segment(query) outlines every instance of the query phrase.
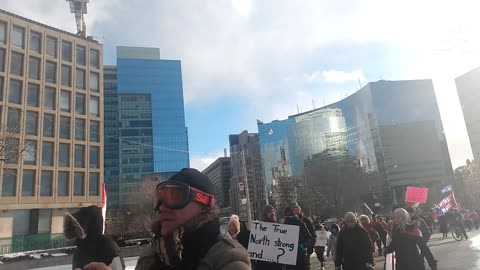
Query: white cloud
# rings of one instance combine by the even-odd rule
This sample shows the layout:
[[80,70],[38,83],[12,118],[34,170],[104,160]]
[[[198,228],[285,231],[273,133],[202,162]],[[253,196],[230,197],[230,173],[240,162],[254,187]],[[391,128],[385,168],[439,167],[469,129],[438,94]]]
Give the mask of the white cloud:
[[250,13],[252,6],[252,0],[232,0],[232,4],[234,11],[238,14],[242,16],[248,16]]
[[308,83],[312,83],[321,81],[329,83],[343,84],[349,82],[358,82],[359,80],[362,82],[367,82],[367,80],[361,69],[356,70],[349,72],[338,70],[332,70],[316,71],[310,74],[304,74],[304,77]]
[[200,154],[201,153],[192,153],[190,156],[190,167],[202,171],[210,165],[216,160],[220,157],[224,157],[224,153],[220,151],[214,151],[216,152]]

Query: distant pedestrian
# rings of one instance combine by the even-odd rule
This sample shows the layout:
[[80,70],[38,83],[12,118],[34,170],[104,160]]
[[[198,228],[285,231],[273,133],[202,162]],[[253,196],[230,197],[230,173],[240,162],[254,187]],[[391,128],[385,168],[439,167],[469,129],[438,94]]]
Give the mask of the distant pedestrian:
[[327,246],[327,257],[329,257],[331,253],[333,262],[335,263],[336,258],[337,244],[338,235],[340,231],[340,229],[338,225],[333,223],[330,229],[330,234]]
[[478,214],[476,210],[472,210],[470,214],[470,216],[474,225],[477,231],[479,228],[479,224],[480,226],[479,222],[480,216]]
[[437,218],[439,222],[440,232],[441,233],[442,233],[443,238],[449,237],[448,236],[448,220],[446,215],[442,215]]
[[454,224],[459,227],[466,240],[468,240],[468,236],[465,229],[463,215],[457,210],[459,209],[454,209],[452,217],[454,221]]
[[320,263],[320,266],[321,270],[325,270],[325,260],[324,255],[326,247],[328,242],[329,234],[325,229],[323,225],[317,225],[316,232],[315,252],[318,259]]
[[410,223],[411,219],[409,214],[405,209],[399,208],[394,211],[393,216],[393,223],[392,240],[388,247],[388,253],[395,252],[396,264],[396,270],[425,270],[424,259],[422,254],[425,254],[425,258],[427,259],[429,265],[432,270],[437,270],[437,263],[422,237],[421,236],[421,232],[418,227],[418,221],[414,224]]
[[388,228],[388,226],[384,220],[381,216],[376,216],[376,219],[374,227],[378,234],[379,234],[380,240],[379,238],[376,242],[378,248],[379,256],[382,256],[383,254],[383,250],[382,245],[383,243],[383,247],[386,247],[386,240]]
[[227,227],[227,231],[225,235],[226,238],[234,240],[238,242],[246,249],[248,249],[248,239],[250,232],[247,228],[246,224],[239,219],[238,215],[232,215],[229,222]]
[[305,224],[311,236],[311,237],[306,243],[307,257],[306,264],[307,262],[306,269],[307,270],[311,269],[310,268],[310,257],[313,253],[316,236],[315,229],[312,220],[305,216],[300,206],[299,205],[295,205],[291,208],[293,208],[295,215],[297,215]]
[[339,233],[337,247],[335,262],[336,269],[351,270],[367,270],[374,269],[374,261],[372,243],[367,232],[358,222],[356,215],[350,211],[344,216],[345,229]]
[[365,215],[360,215],[358,218],[359,221],[362,226],[367,232],[370,238],[372,245],[373,253],[375,250],[375,245],[376,241],[380,239],[380,237],[378,233],[375,229],[374,227],[374,223],[371,222],[369,217]]

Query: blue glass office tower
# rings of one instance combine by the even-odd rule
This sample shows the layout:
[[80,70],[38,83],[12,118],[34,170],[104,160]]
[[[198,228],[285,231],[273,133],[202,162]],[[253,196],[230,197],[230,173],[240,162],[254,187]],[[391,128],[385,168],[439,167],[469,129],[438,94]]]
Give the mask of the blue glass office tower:
[[[308,184],[326,186],[324,180],[330,176],[321,171],[327,170],[340,161],[355,164],[351,171],[363,171],[362,177],[366,176],[376,179],[379,175],[383,180],[383,186],[389,189],[378,190],[379,194],[389,191],[399,203],[403,200],[406,186],[412,185],[430,187],[432,196],[438,188],[451,181],[453,174],[445,137],[433,85],[431,80],[414,80],[410,81],[381,81],[370,83],[352,95],[336,103],[311,111],[291,116],[286,120],[269,123],[259,123],[260,145],[266,176],[270,164],[274,164],[283,158],[277,153],[272,155],[269,147],[281,145],[289,149],[286,163],[291,165],[291,175],[308,179]],[[281,137],[271,137],[264,131],[273,128],[273,135],[278,128]],[[336,179],[344,172],[335,171]],[[356,181],[355,176],[349,181]]]
[[126,203],[129,191],[134,190],[146,178],[154,174],[167,177],[185,167],[189,167],[188,136],[185,122],[181,68],[181,62],[177,60],[160,60],[159,48],[117,47],[117,66],[105,66],[104,86],[105,93],[105,177],[109,194],[109,205],[114,208]]

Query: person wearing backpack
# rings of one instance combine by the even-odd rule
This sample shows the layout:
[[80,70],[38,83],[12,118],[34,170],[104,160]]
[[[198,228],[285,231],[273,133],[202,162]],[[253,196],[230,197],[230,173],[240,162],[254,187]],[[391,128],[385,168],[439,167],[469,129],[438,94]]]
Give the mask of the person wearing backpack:
[[376,242],[378,249],[379,256],[382,256],[383,254],[382,243],[384,248],[385,246],[386,248],[386,240],[388,228],[388,226],[381,216],[373,216],[375,219],[374,225],[374,229],[376,230],[380,237]]
[[417,221],[420,223],[420,227],[419,228],[422,234],[422,237],[426,244],[429,241],[432,233],[430,229],[423,218],[416,214],[415,210],[413,207],[409,207],[406,209],[410,216],[412,223],[413,221]]

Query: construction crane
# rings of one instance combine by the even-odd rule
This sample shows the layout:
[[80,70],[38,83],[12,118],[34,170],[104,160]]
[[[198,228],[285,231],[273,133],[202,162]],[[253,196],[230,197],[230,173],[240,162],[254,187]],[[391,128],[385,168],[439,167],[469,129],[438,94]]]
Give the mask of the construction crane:
[[83,14],[87,14],[87,4],[90,0],[67,0],[65,1],[69,2],[70,8],[71,13],[74,13],[77,27],[77,35],[81,36],[82,37],[86,37],[86,27],[84,18]]

